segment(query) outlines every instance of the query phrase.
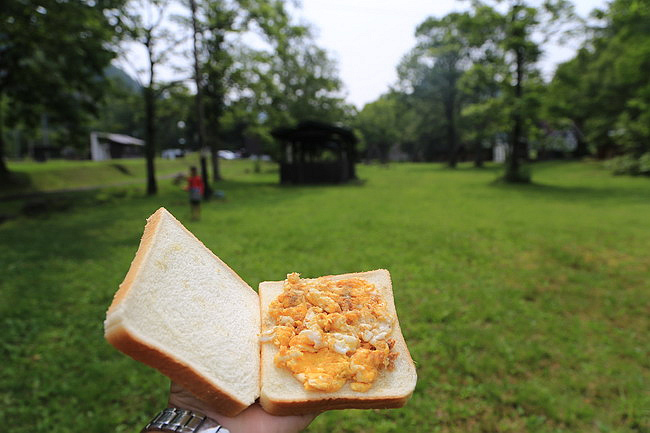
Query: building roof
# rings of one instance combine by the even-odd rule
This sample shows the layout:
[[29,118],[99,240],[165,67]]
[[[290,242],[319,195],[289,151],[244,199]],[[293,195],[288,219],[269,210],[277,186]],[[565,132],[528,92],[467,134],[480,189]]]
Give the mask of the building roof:
[[127,145],[131,145],[144,146],[145,142],[142,140],[137,138],[122,134],[111,133],[97,132],[93,132],[98,138],[102,138],[120,144]]
[[272,135],[277,139],[285,141],[297,141],[306,143],[321,144],[325,145],[328,142],[335,141],[350,145],[356,143],[357,139],[352,130],[332,124],[315,121],[304,121],[299,123],[296,127],[285,127],[277,128],[272,131]]

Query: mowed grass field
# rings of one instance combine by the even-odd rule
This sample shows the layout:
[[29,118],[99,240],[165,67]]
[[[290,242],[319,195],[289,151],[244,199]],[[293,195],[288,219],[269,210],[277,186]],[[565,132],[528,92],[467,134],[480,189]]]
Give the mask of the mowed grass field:
[[[82,189],[105,185],[113,185],[139,183],[143,183],[146,175],[146,169],[142,159],[121,159],[123,160],[100,161],[93,161],[83,160],[79,161],[51,160],[44,163],[31,161],[17,162],[10,162],[9,167],[17,181],[14,185],[4,188],[0,188],[0,198],[10,196],[74,189]],[[191,161],[197,159],[196,155],[188,155],[187,159],[179,159],[171,160],[158,158],[155,162],[157,177],[170,177],[180,171],[184,172]]]
[[104,314],[136,251],[146,216],[164,205],[254,288],[260,281],[281,279],[294,270],[307,277],[381,268],[390,269],[401,326],[418,369],[418,385],[410,402],[402,410],[353,410],[325,412],[309,427],[308,432],[650,432],[650,179],[613,177],[597,163],[547,163],[533,166],[534,185],[505,185],[493,182],[500,170],[495,167],[479,170],[462,165],[457,171],[433,164],[396,164],[389,167],[358,166],[361,185],[294,187],[278,187],[275,166],[267,165],[261,174],[252,174],[252,163],[239,161],[224,163],[226,200],[204,203],[202,221],[190,222],[185,193],[169,181],[161,181],[161,194],[152,198],[144,197],[140,190],[38,217],[13,219],[0,225],[0,351],[0,417],[11,432],[137,432],[166,402],[168,379],[114,350],[102,339]]

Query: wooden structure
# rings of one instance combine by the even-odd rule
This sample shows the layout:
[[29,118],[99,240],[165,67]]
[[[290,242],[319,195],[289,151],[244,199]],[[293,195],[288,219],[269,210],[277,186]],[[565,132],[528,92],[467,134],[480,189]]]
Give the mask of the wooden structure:
[[355,146],[357,140],[353,132],[349,129],[325,123],[313,121],[305,121],[292,128],[279,128],[272,131],[272,135],[282,143],[282,157],[280,163],[280,180],[282,184],[343,183],[356,179],[355,165],[356,161],[356,151]]
[[90,135],[90,142],[91,160],[96,161],[126,158],[136,158],[144,156],[144,141],[127,135],[121,134],[99,132],[93,131]]

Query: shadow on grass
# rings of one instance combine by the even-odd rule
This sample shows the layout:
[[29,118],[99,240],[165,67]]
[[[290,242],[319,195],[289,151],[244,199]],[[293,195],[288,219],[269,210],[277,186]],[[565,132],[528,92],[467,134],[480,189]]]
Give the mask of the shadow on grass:
[[23,192],[24,191],[28,191],[32,189],[32,182],[29,174],[22,172],[10,172],[9,174],[1,178],[0,179],[0,199],[5,196],[7,196]]
[[219,183],[215,188],[217,190],[224,190],[228,196],[237,196],[247,201],[258,200],[266,201],[271,200],[291,200],[316,191],[321,191],[327,189],[338,189],[359,188],[363,187],[366,183],[365,179],[361,179],[351,182],[335,184],[336,183],[312,184],[281,184],[276,180],[247,182],[247,181],[226,180]]
[[[106,392],[113,378],[126,369],[140,368],[123,361],[102,339],[102,322],[111,299],[131,260],[141,233],[144,218],[157,201],[146,197],[118,199],[112,206],[80,205],[78,200],[87,199],[88,193],[75,193],[73,209],[31,218],[25,218],[0,226],[0,267],[2,274],[0,281],[0,325],[3,331],[0,341],[3,364],[2,388],[10,400],[8,407],[3,408],[5,417],[12,419],[18,431],[27,431],[27,420],[39,412],[51,424],[55,424],[61,407],[57,402],[64,401],[88,414],[95,407],[128,406],[128,402],[120,401],[116,391]],[[29,406],[22,402],[23,397],[31,400]],[[155,386],[147,392],[156,392]]]
[[507,183],[500,179],[491,182],[491,187],[507,192],[513,192],[525,194],[534,197],[554,200],[569,201],[586,201],[597,202],[614,200],[619,201],[624,201],[630,203],[648,203],[650,200],[650,187],[622,187],[618,186],[596,187],[572,186],[560,186],[535,182],[527,183]]
[[19,194],[14,197],[5,197],[0,199],[0,223],[13,219],[23,217],[31,217],[46,218],[54,214],[77,209],[93,207],[115,202],[129,198],[142,197],[141,188],[133,187],[115,187],[95,190],[60,192],[37,192],[23,195]]
[[133,172],[126,166],[123,164],[114,163],[110,165],[121,173],[125,175],[132,176],[134,176]]
[[444,172],[448,173],[461,172],[466,173],[470,172],[481,173],[499,173],[503,171],[503,166],[487,162],[482,167],[477,167],[471,162],[463,162],[452,168],[445,162],[407,162],[403,163],[393,163],[389,164],[384,168],[390,172],[394,164],[395,167],[404,166],[408,166],[408,172],[416,173],[437,172]]

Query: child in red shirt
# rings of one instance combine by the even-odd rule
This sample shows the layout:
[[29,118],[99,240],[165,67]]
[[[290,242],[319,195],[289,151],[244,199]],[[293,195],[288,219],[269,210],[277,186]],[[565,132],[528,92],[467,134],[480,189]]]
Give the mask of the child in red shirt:
[[191,216],[192,220],[200,220],[200,205],[203,197],[204,191],[204,184],[202,178],[198,176],[196,167],[192,166],[190,169],[190,175],[187,180],[188,184],[186,188],[188,190],[191,209]]

